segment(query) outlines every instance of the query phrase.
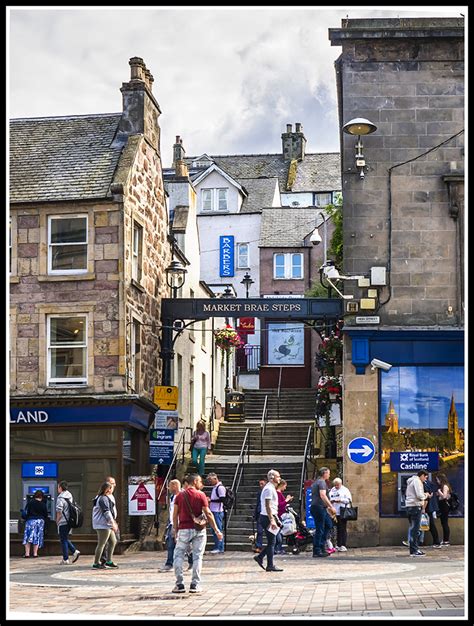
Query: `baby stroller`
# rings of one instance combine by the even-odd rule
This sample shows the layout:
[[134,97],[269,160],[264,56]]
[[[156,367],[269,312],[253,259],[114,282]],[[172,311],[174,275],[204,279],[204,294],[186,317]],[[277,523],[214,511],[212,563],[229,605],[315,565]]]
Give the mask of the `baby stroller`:
[[286,535],[287,544],[293,554],[298,554],[302,551],[306,550],[307,546],[313,544],[313,539],[314,531],[307,528],[305,523],[294,509],[288,505],[286,509],[286,513],[290,513],[294,518],[296,530],[293,534]]

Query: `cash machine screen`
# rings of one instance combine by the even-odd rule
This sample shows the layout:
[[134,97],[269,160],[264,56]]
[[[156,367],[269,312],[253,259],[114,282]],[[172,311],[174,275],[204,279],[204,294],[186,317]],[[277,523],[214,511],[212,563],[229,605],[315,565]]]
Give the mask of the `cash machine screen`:
[[28,495],[33,494],[38,490],[42,491],[45,495],[50,494],[50,490],[48,486],[33,486],[29,485],[28,488]]

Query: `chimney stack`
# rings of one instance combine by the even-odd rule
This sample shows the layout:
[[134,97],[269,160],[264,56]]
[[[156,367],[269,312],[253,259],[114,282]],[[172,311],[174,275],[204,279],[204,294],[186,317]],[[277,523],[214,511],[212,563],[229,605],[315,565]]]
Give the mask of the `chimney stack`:
[[189,175],[188,168],[184,161],[185,155],[182,138],[177,134],[175,143],[173,146],[173,166],[175,169],[175,173],[176,177],[183,177],[187,178]]
[[119,132],[115,142],[123,144],[129,135],[143,134],[149,143],[154,146],[159,154],[160,148],[159,144],[160,136],[160,131],[158,120],[161,110],[152,92],[153,77],[141,57],[133,57],[129,59],[130,71],[130,81],[122,84],[121,88],[123,103],[122,117],[119,124]]
[[293,160],[302,161],[305,156],[306,139],[303,132],[302,123],[295,123],[295,131],[292,130],[292,124],[286,124],[286,133],[282,133],[282,151],[285,162]]

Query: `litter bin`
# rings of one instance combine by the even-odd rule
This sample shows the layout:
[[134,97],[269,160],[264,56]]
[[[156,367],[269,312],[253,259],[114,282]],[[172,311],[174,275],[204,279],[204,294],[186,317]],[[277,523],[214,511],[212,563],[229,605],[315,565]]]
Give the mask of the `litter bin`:
[[244,394],[240,392],[228,392],[226,396],[226,400],[225,421],[234,422],[244,422]]

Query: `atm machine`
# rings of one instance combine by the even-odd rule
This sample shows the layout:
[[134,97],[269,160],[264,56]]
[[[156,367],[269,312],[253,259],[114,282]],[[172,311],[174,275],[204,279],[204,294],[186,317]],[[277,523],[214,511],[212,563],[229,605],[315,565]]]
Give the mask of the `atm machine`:
[[35,491],[40,490],[43,492],[46,505],[51,522],[55,524],[55,516],[57,492],[57,486],[58,466],[57,462],[25,462],[21,464],[22,472],[22,497],[21,508],[25,508],[28,501],[33,498]]
[[[405,512],[406,507],[405,502],[405,496],[407,484],[408,479],[415,474],[412,470],[411,472],[398,472],[397,476],[398,480],[397,488],[398,500],[398,512]],[[430,471],[428,474],[428,479],[431,481],[432,476]]]

